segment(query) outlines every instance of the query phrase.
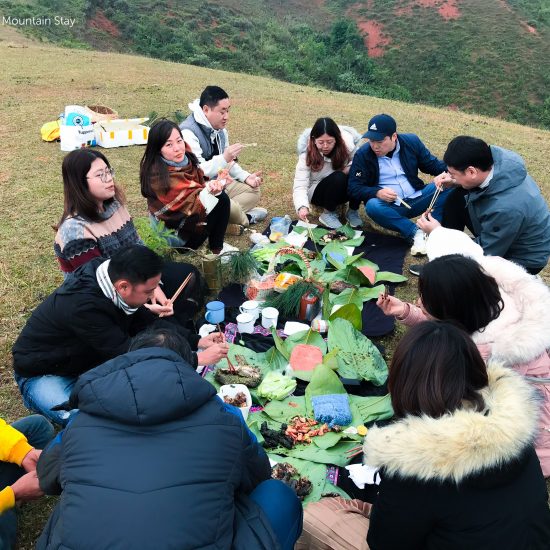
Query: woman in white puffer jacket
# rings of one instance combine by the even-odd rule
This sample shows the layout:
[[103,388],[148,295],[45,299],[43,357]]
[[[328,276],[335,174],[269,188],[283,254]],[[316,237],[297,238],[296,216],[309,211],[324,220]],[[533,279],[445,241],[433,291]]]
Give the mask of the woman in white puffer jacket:
[[313,128],[304,130],[298,141],[298,149],[299,157],[294,178],[293,199],[295,208],[299,218],[305,221],[309,215],[311,204],[322,207],[324,211],[319,218],[320,222],[331,229],[337,229],[342,225],[336,212],[338,206],[349,202],[349,208],[346,217],[352,227],[358,227],[363,224],[358,212],[360,202],[349,198],[347,193],[348,173],[356,146],[361,138],[355,129],[345,126],[339,127],[330,117],[318,118]]

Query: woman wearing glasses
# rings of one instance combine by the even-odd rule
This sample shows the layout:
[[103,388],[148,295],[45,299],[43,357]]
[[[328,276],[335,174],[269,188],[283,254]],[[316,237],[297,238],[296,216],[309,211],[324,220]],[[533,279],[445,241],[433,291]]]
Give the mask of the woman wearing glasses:
[[[107,159],[101,152],[90,149],[80,149],[71,152],[63,159],[62,169],[64,192],[64,206],[63,213],[57,227],[54,248],[61,270],[66,276],[95,257],[110,258],[119,248],[142,242],[124,203],[124,194],[114,179],[114,172]],[[163,305],[185,278],[192,271],[194,276],[185,289],[184,294],[174,304],[174,314],[181,323],[192,317],[202,305],[205,284],[202,275],[191,264],[166,262],[162,277],[162,287],[157,287],[153,301]]]
[[330,117],[318,118],[312,129],[306,129],[299,138],[297,146],[299,157],[295,173],[293,193],[294,206],[300,219],[306,221],[310,213],[310,204],[322,207],[323,211],[318,220],[327,227],[334,229],[342,227],[336,209],[339,205],[350,202],[346,217],[352,227],[359,227],[363,224],[358,211],[360,201],[348,198],[348,173],[356,146],[361,138],[355,129],[345,126],[339,127]]

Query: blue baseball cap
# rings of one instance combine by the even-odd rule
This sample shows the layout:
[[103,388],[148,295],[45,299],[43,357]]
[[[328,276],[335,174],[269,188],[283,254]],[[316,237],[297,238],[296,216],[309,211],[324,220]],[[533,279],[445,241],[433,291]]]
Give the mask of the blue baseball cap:
[[395,119],[389,115],[385,114],[380,114],[373,117],[369,122],[367,132],[363,134],[362,138],[367,138],[374,141],[382,141],[385,137],[393,135],[396,131],[397,127]]

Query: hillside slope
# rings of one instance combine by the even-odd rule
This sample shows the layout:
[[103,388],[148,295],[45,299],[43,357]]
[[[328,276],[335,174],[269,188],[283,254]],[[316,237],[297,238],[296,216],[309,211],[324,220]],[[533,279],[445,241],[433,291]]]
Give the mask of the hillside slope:
[[25,2],[4,1],[1,14],[16,17],[52,17],[57,14],[76,19],[74,25],[23,25],[21,30],[61,44],[107,51],[132,52],[162,59],[273,77],[302,84],[315,84],[338,90],[427,103],[505,118],[527,124],[550,128],[550,10],[543,0],[291,0],[220,0],[216,1],[128,0],[29,0]]
[[[121,116],[145,115],[152,110],[167,114],[185,106],[208,84],[218,84],[230,92],[233,102],[229,130],[232,141],[257,142],[259,147],[245,150],[240,159],[243,167],[263,169],[265,174],[262,204],[270,209],[270,215],[293,214],[291,191],[296,158],[295,145],[299,133],[319,116],[331,116],[341,123],[365,130],[368,119],[377,112],[389,112],[397,118],[400,131],[416,131],[435,154],[441,156],[449,140],[457,134],[471,134],[516,151],[523,156],[532,175],[550,199],[550,177],[546,162],[550,155],[550,132],[477,116],[362,96],[327,91],[255,77],[126,55],[59,48],[14,38],[13,31],[0,27],[0,56],[3,61],[3,78],[0,83],[0,202],[4,206],[0,223],[0,416],[11,421],[25,412],[12,375],[10,349],[28,314],[62,279],[54,258],[52,225],[58,220],[62,209],[61,163],[64,156],[58,144],[41,142],[39,131],[41,124],[53,119],[69,104],[104,104],[117,109]],[[103,150],[117,171],[117,180],[124,186],[132,216],[146,216],[145,202],[139,191],[138,170],[143,147]],[[20,548],[31,548],[43,525],[51,505],[41,501],[23,509]],[[414,299],[417,293],[415,279],[397,291],[402,298]],[[387,349],[392,349],[392,341],[383,341]],[[542,273],[549,282],[549,268]]]

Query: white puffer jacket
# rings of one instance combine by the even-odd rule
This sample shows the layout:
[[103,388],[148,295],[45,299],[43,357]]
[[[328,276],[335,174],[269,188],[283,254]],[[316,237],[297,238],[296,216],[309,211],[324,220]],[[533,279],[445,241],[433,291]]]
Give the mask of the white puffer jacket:
[[[308,128],[303,131],[298,140],[297,144],[297,148],[299,156],[295,172],[293,191],[293,200],[296,211],[303,206],[310,208],[310,202],[314,192],[319,182],[334,172],[331,159],[326,157],[324,159],[324,164],[320,171],[313,172],[306,164],[306,151],[311,129],[312,128]],[[360,135],[354,128],[347,126],[339,126],[343,138],[350,153],[350,160],[348,166],[350,165],[354,154],[361,139]]]

